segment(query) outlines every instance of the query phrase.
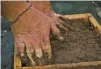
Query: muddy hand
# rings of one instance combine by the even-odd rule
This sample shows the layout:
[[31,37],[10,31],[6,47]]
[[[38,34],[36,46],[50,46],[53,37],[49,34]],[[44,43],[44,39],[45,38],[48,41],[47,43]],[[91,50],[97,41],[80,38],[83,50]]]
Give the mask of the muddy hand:
[[[15,40],[16,45],[20,56],[21,56],[21,58],[25,57],[27,55],[29,60],[30,60],[31,65],[35,65],[39,63],[36,63],[36,61],[35,57],[39,59],[41,59],[43,56],[45,52],[48,56],[48,59],[51,59],[52,55],[52,51],[50,43],[50,41],[49,37],[51,32],[61,40],[65,39],[61,36],[61,35],[60,31],[56,25],[56,22],[51,18],[42,12],[39,11],[32,6],[30,9],[30,10],[27,11],[21,16],[20,17],[12,26],[12,30]],[[26,7],[26,3],[22,1],[23,2],[3,2],[6,3],[4,6],[5,9],[2,10],[7,11],[8,11],[8,13],[3,13],[6,17],[9,20],[13,20],[16,15],[17,14],[18,14],[23,11]],[[14,13],[9,12],[12,11]],[[19,8],[16,7],[20,6],[19,7]],[[9,10],[6,9],[9,8]],[[10,14],[9,15],[9,16],[6,15]],[[20,12],[19,10],[20,8]]]
[[[60,30],[66,31],[67,30],[64,25],[65,22],[59,19],[59,15],[62,16],[59,14],[54,13],[54,12],[51,5],[49,1],[43,1],[37,2],[38,1],[31,2],[33,1],[29,2],[31,4],[38,10],[40,11],[52,19],[56,25]],[[58,38],[61,42],[63,39],[63,37],[57,37],[57,40]],[[60,36],[59,34],[58,36]],[[38,5],[37,6],[37,4],[38,4]],[[53,32],[53,34],[54,34],[54,33]]]
[[[51,5],[49,1],[41,1],[39,2],[36,1],[32,2],[28,2],[31,4],[38,10],[40,11],[52,19],[58,28],[62,31],[62,30],[65,31],[67,30],[64,26],[63,24],[65,22],[61,20],[59,18],[59,16],[58,17],[56,13],[54,13],[54,12]],[[59,36],[60,37],[56,36],[58,37],[55,37],[61,41],[63,41],[64,38]],[[54,31],[53,34],[54,36]],[[37,6],[37,4],[38,4],[38,5]],[[59,14],[58,14],[58,15],[59,15]]]
[[[60,33],[60,31],[57,27],[55,22],[54,24],[54,21],[52,19],[41,12],[35,9],[36,8],[32,8],[23,15],[21,17],[12,27],[12,29],[14,33],[15,39],[19,52],[21,56],[25,56],[25,52],[26,53],[32,65],[35,65],[39,63],[36,63],[34,58],[32,57],[38,57],[36,58],[40,59],[42,58],[44,53],[47,53],[48,57],[48,59],[51,59],[52,55],[52,52],[49,38],[50,32],[50,31],[60,39],[64,39],[63,38]],[[26,47],[26,51],[25,49]]]
[[[53,29],[51,30],[53,35],[58,35],[57,36],[56,38],[61,41],[65,40],[64,39],[61,35],[60,32],[62,31],[66,31],[67,29],[65,26],[66,22],[65,22],[60,19],[59,18],[56,14],[56,13],[53,12],[55,11],[49,10],[45,13],[49,18],[50,16],[50,20],[51,19],[55,22],[53,23],[51,28]],[[59,29],[60,29],[60,30],[59,31]],[[56,30],[58,31],[55,31]],[[57,33],[58,34],[56,34],[56,33]]]

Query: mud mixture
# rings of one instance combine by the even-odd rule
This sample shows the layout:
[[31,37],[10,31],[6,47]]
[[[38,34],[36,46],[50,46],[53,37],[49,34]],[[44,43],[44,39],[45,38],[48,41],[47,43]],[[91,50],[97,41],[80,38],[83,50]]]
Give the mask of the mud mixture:
[[83,21],[81,22],[77,21],[75,22],[68,22],[68,25],[71,26],[72,30],[68,30],[62,35],[65,37],[65,41],[63,42],[62,43],[56,40],[53,40],[51,41],[53,53],[53,64],[59,64],[74,63],[82,62],[93,61],[101,61],[101,36],[96,36],[96,35],[93,31],[89,29],[89,27],[88,23],[84,23]]

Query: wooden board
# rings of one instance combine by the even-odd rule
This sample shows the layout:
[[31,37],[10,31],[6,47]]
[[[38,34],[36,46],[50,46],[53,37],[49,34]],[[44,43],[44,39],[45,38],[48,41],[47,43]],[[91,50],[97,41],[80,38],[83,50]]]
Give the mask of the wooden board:
[[[73,68],[81,66],[80,67],[94,66],[101,66],[101,61],[97,61],[87,62],[73,63],[67,64],[55,64],[51,65],[39,66],[26,67],[22,67],[20,58],[17,56],[16,57],[16,52],[15,50],[14,53],[14,69],[41,69],[54,68],[63,68],[64,67],[69,68]],[[70,20],[83,19],[86,21],[90,21],[88,22],[92,23],[93,27],[94,25],[94,29],[97,33],[101,34],[101,27],[94,17],[93,16],[93,15],[89,13],[84,13],[86,14],[80,14],[66,15],[61,15],[59,16]],[[15,49],[16,51],[16,46],[15,45]]]

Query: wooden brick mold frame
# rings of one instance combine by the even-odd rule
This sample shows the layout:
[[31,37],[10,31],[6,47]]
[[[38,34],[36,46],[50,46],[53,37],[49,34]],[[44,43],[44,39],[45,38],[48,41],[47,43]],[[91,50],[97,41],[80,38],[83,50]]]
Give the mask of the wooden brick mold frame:
[[[24,67],[22,67],[20,58],[16,56],[16,50],[15,48],[14,55],[14,69],[52,69],[55,68],[53,69],[57,68],[56,69],[62,68],[60,69],[64,68],[68,68],[66,69],[73,68],[75,69],[77,67],[82,67],[95,66],[100,66],[101,68],[101,61],[97,61],[85,62],[76,63],[64,64],[56,64],[50,65],[38,66]],[[89,23],[91,23],[94,27],[94,31],[98,32],[97,33],[97,34],[101,34],[101,27],[94,17],[93,16],[93,15],[89,13],[84,13],[86,14],[80,14],[66,15],[59,15],[59,16],[69,20],[77,20],[84,19],[85,21],[89,21]]]

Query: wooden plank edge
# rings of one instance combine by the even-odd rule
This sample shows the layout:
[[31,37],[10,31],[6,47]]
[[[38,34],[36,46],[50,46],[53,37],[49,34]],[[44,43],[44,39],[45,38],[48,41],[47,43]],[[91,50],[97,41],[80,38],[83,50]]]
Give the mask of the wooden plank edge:
[[56,16],[61,17],[69,20],[82,19],[86,19],[91,16],[93,16],[89,13],[85,13],[81,14],[77,14],[67,15],[58,15]]
[[20,58],[16,56],[16,44],[14,42],[14,69],[21,69],[22,66]]
[[92,15],[88,18],[90,22],[91,23],[92,23],[94,27],[95,31],[96,32],[100,34],[101,34],[101,26],[96,20],[93,16],[93,15],[89,13],[89,15]]
[[55,64],[51,65],[39,66],[26,67],[21,68],[24,69],[47,69],[52,68],[50,69],[55,68],[53,69],[58,68],[69,68],[82,67],[95,66],[101,66],[101,61],[93,61],[91,62],[84,62],[76,63],[64,64]]

